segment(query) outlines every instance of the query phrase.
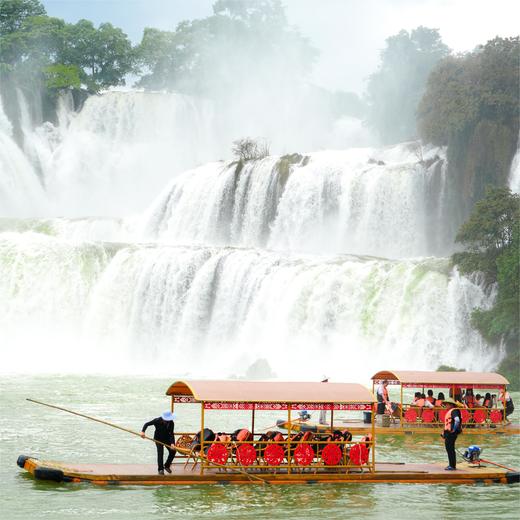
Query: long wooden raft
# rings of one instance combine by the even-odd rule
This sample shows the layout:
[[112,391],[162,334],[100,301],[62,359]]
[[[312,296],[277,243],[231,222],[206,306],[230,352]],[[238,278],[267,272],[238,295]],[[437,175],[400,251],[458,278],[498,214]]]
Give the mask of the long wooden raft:
[[[155,464],[83,464],[61,463],[50,461],[42,461],[31,457],[19,456],[18,465],[33,475],[36,479],[60,482],[89,482],[99,485],[183,485],[206,484],[260,484],[260,480],[252,480],[242,473],[225,472],[216,468],[206,469],[203,474],[184,468],[182,464],[173,464],[171,474],[157,475]],[[457,471],[444,471],[444,464],[378,463],[375,472],[360,471],[345,473],[323,471],[294,473],[280,472],[276,473],[252,472],[272,484],[349,483],[408,483],[437,484],[514,483],[520,481],[520,473],[490,466],[472,467],[464,463],[459,465]]]

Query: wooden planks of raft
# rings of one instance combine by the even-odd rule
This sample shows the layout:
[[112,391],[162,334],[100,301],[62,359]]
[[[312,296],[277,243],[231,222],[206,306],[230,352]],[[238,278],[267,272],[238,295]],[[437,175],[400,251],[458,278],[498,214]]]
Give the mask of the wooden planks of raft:
[[[154,464],[84,464],[62,463],[51,461],[42,461],[26,456],[19,465],[39,479],[61,482],[89,482],[99,485],[183,485],[206,484],[262,484],[257,480],[251,480],[246,475],[213,469],[205,470],[204,474],[184,468],[182,464],[173,464],[171,474],[158,475]],[[258,470],[251,473],[273,484],[350,483],[418,483],[444,484],[507,483],[518,482],[519,474],[491,466],[471,467],[467,464],[461,464],[456,471],[445,471],[443,464],[382,463],[376,465],[376,471],[372,473],[368,472],[353,471],[349,473],[327,472],[323,470],[314,471],[304,470],[299,473],[288,474],[281,470],[277,473],[268,473]]]

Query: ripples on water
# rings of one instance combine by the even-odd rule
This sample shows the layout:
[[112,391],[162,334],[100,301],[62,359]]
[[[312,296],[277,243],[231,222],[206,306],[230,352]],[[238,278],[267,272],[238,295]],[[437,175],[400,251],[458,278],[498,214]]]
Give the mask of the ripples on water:
[[[101,425],[25,402],[27,396],[94,415],[139,431],[143,422],[157,415],[169,405],[164,392],[171,381],[143,378],[76,376],[4,376],[1,381],[0,448],[3,491],[0,497],[1,519],[86,519],[103,517],[108,519],[199,518],[226,519],[285,519],[289,517],[346,518],[387,518],[442,519],[480,518],[519,519],[520,503],[520,486],[389,485],[237,486],[113,487],[99,488],[88,484],[68,485],[37,482],[16,467],[16,457],[22,453],[55,460],[103,462],[153,462],[156,450],[149,443]],[[378,459],[404,462],[445,461],[445,454],[441,439],[435,436],[381,437],[378,449]],[[520,467],[519,437],[468,437],[459,437],[458,448],[474,443],[485,447],[483,457],[513,467]],[[197,406],[178,407],[177,430],[195,428],[198,421]],[[210,421],[232,428],[240,420],[237,415],[211,417]],[[272,425],[277,417],[276,413],[267,413],[257,420],[258,428]],[[520,405],[520,392],[512,395]]]

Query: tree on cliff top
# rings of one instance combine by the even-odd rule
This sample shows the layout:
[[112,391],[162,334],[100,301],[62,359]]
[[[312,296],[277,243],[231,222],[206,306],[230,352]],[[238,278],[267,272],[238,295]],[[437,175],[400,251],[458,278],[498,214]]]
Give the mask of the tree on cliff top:
[[173,33],[150,28],[145,29],[141,43],[137,48],[138,57],[143,73],[139,85],[153,89],[173,89],[188,93],[209,96],[233,96],[238,90],[246,88],[262,90],[277,82],[279,86],[301,78],[310,71],[317,53],[302,36],[288,24],[283,6],[279,0],[259,0],[248,2],[239,2],[227,0],[218,0],[213,7],[213,15],[207,18],[181,22]]
[[474,52],[458,56],[451,56],[439,62],[431,73],[427,83],[426,90],[418,108],[418,126],[421,138],[434,144],[447,145],[451,138],[474,128],[478,121],[484,119],[518,125],[520,110],[518,79],[520,75],[520,37],[510,38],[495,38],[483,46],[479,46]]
[[396,35],[387,38],[385,48],[381,53],[381,63],[378,71],[370,76],[367,88],[367,99],[369,106],[368,124],[378,132],[383,143],[387,144],[416,138],[416,110],[424,90],[430,71],[440,59],[448,55],[449,49],[442,41],[438,30],[420,26],[410,32],[403,30]]
[[456,241],[467,246],[467,251],[454,254],[452,259],[462,273],[482,272],[488,283],[496,284],[497,294],[493,307],[486,310],[477,308],[473,311],[471,320],[473,325],[487,341],[497,344],[504,341],[506,346],[507,355],[499,369],[517,388],[520,384],[520,275],[518,262],[520,257],[520,195],[511,193],[508,188],[487,189],[485,198],[477,203],[469,219],[460,229]]

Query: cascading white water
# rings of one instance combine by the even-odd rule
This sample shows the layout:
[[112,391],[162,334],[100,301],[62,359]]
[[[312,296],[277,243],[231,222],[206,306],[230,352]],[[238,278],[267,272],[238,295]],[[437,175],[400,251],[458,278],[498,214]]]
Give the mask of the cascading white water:
[[[441,232],[442,198],[445,179],[445,162],[439,149],[431,149],[425,159],[418,160],[414,143],[384,150],[366,148],[312,153],[290,168],[276,157],[246,163],[240,171],[235,164],[211,163],[177,177],[157,200],[147,215],[144,236],[179,244],[213,244],[312,252],[366,254],[388,257],[406,257],[432,254],[440,249],[432,236],[437,238]],[[435,184],[441,187],[436,194],[432,188]]]
[[[0,235],[0,349],[2,371],[188,372],[198,376],[243,375],[254,361],[265,357],[278,377],[314,379],[325,372],[336,379],[364,381],[377,366],[434,369],[442,363],[475,370],[493,368],[504,353],[487,345],[468,323],[473,307],[489,308],[494,298],[478,284],[450,270],[448,259],[416,258],[450,253],[450,239],[442,231],[446,217],[446,165],[444,149],[423,149],[415,142],[384,149],[363,148],[267,158],[239,165],[222,161],[212,162],[175,176],[181,169],[221,157],[218,143],[229,142],[228,135],[216,138],[209,104],[173,94],[112,92],[89,98],[80,113],[73,112],[70,98],[62,98],[56,124],[46,123],[36,128],[19,94],[24,150],[15,144],[9,122],[0,111],[0,116],[0,193],[0,218]],[[161,188],[165,190],[141,216],[133,214],[155,197]],[[338,129],[337,140],[346,129]]]
[[[144,209],[157,193],[172,176],[189,167],[214,157],[217,152],[213,142],[211,128],[212,115],[209,103],[176,94],[129,92],[107,92],[102,95],[89,97],[79,114],[73,111],[70,97],[64,96],[60,101],[57,126],[48,122],[35,129],[28,117],[22,118],[25,151],[30,160],[41,172],[52,207],[46,216],[55,215],[81,216],[88,215],[120,216]],[[25,101],[20,94],[21,113],[26,113]]]
[[510,170],[509,179],[509,186],[512,192],[520,194],[520,135],[519,135],[517,147],[517,150],[513,159]]
[[2,100],[0,97],[0,215],[13,217],[21,215],[28,216],[35,216],[47,212],[47,200],[42,186],[30,162],[14,140],[12,133],[12,126],[3,110]]
[[376,358],[378,366],[424,369],[443,363],[475,369],[491,368],[501,353],[489,349],[469,325],[468,317],[473,305],[488,306],[490,301],[479,286],[449,270],[447,260],[433,259],[394,261],[347,256],[282,255],[249,249],[167,246],[110,246],[70,242],[29,232],[0,234],[0,329],[9,351],[2,350],[3,369],[74,370],[112,371],[117,370],[180,372],[217,377],[244,373],[257,358],[266,358],[278,377],[314,378],[323,371],[338,379],[369,377]]

